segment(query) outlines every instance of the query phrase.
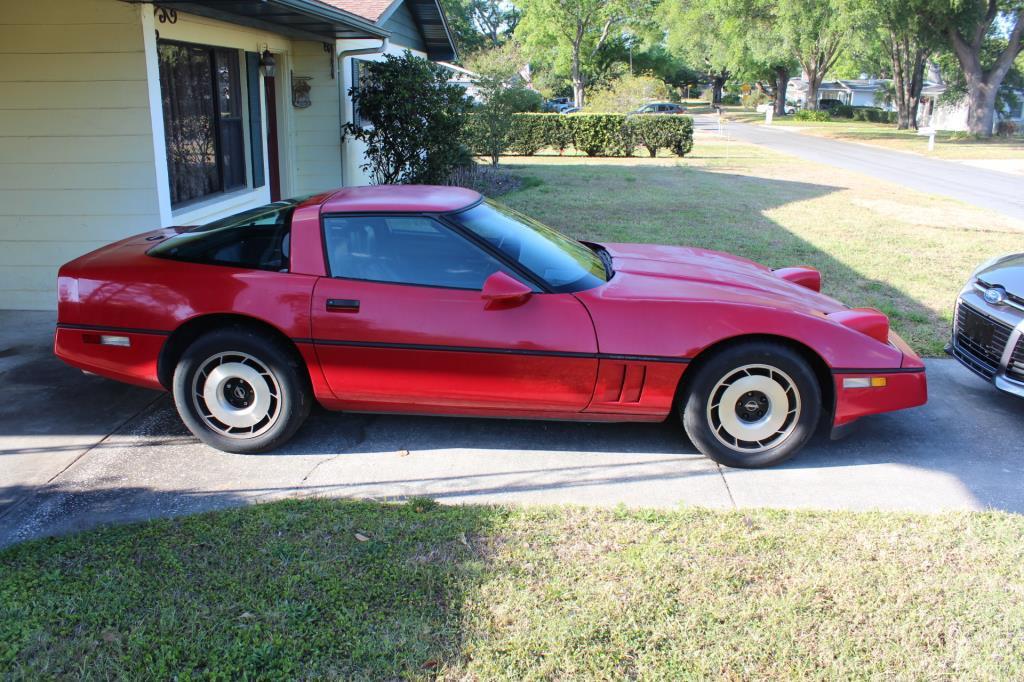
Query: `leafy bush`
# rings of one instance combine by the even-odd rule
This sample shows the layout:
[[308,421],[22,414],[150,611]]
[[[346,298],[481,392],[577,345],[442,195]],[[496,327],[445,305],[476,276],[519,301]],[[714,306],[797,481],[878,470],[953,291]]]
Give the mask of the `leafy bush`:
[[741,105],[741,96],[737,93],[726,93],[728,94],[723,94],[721,104],[724,105]]
[[897,113],[885,111],[879,108],[871,107],[851,107],[851,114],[853,119],[859,121],[882,123],[895,123],[897,120]]
[[802,110],[794,113],[794,120],[801,121],[827,122],[832,120],[829,112],[822,110]]
[[[580,114],[565,115],[548,113],[517,113],[512,116],[512,122],[506,141],[508,150],[513,154],[532,155],[543,149],[557,149],[560,153],[570,146],[591,156],[632,156],[637,145],[643,145],[652,157],[662,148],[682,157],[693,149],[693,122],[689,116],[667,115]],[[472,114],[467,129],[468,142],[474,154],[485,156],[488,152],[479,143],[475,132],[481,124],[478,114]]]
[[756,109],[758,105],[772,101],[774,100],[762,91],[755,89],[748,93],[741,96],[740,100],[743,107],[751,110]]
[[374,184],[417,183],[441,183],[447,178],[463,156],[462,145],[468,104],[461,86],[448,83],[448,72],[429,61],[415,56],[408,51],[401,56],[385,55],[383,61],[367,63],[365,75],[360,84],[349,91],[362,118],[369,126],[352,123],[345,125],[345,132],[366,144],[367,162],[360,166],[370,174]]
[[[571,131],[566,123],[570,117],[556,114],[534,113],[518,113],[513,115],[512,123],[506,140],[508,152],[515,155],[530,156],[545,148],[555,148],[561,153],[572,144]],[[479,144],[471,142],[474,153],[481,155],[486,153]],[[470,116],[470,128],[477,125],[475,114]]]
[[572,146],[590,156],[612,156],[624,150],[623,138],[624,136],[625,114],[577,114],[567,118],[572,121]]
[[588,94],[585,111],[589,113],[629,113],[648,101],[667,101],[671,99],[672,93],[670,87],[662,80],[650,75],[635,75],[627,74],[610,81],[606,87],[594,90]]
[[492,165],[497,165],[499,158],[510,146],[512,137],[511,133],[514,114],[539,110],[542,97],[534,91],[520,86],[508,86],[503,82],[490,78],[482,78],[478,84],[483,97],[483,102],[475,107],[467,126],[468,144],[478,154],[490,157]]
[[998,122],[996,134],[1002,137],[1011,137],[1018,134],[1021,129],[1018,124],[1011,120],[1002,120]]
[[[666,148],[671,148],[678,135],[678,127],[676,123],[682,117],[675,115],[636,115],[629,117],[626,124],[627,130],[631,131],[634,144],[639,144],[646,148],[651,158],[656,156],[659,149]],[[685,121],[689,121],[687,116]]]
[[835,118],[842,118],[849,119],[853,118],[853,113],[854,109],[852,106],[845,104],[840,104],[832,108],[830,114]]

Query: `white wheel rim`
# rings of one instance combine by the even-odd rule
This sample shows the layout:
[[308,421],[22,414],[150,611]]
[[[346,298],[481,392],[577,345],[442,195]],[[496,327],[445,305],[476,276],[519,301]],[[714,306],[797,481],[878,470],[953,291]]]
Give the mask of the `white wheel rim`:
[[755,454],[778,446],[790,436],[798,422],[801,411],[800,395],[795,383],[787,374],[772,366],[760,364],[751,364],[732,370],[719,381],[711,392],[707,406],[707,419],[713,433],[720,442],[731,450],[745,454]]
[[281,413],[282,397],[279,383],[271,371],[253,356],[239,352],[223,352],[206,359],[194,376],[192,384],[192,400],[197,412],[207,427],[218,434],[236,439],[249,439],[264,433],[276,423]]

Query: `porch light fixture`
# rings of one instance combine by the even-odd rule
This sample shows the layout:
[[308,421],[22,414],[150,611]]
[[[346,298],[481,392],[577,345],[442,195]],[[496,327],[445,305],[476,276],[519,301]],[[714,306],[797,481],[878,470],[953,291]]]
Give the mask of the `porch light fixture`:
[[261,56],[260,64],[263,70],[264,76],[268,78],[274,78],[276,71],[276,60],[273,54],[267,49],[265,49]]

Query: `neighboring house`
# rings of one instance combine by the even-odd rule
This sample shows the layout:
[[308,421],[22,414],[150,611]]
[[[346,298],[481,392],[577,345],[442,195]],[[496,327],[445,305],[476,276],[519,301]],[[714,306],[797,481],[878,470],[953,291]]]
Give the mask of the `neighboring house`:
[[474,101],[479,101],[481,98],[478,82],[479,77],[476,73],[454,64],[441,61],[440,65],[450,72],[449,83],[462,87],[465,91],[466,97]]
[[365,148],[342,140],[341,127],[354,117],[348,92],[363,60],[382,59],[381,51],[398,54],[407,49],[434,60],[451,60],[457,56],[438,0],[169,0],[166,4],[123,0],[0,0],[0,29],[6,61],[0,89],[0,308],[51,309],[55,306],[55,276],[58,265],[110,241],[155,227],[203,223],[275,200],[368,181],[360,168]]
[[[951,104],[941,102],[940,98],[947,88],[943,83],[929,83],[922,90],[921,100],[918,111],[918,127],[931,127],[937,130],[950,131],[967,131],[968,104],[965,98],[959,102]],[[994,131],[1001,120],[1008,120],[1024,126],[1024,91],[1016,90],[1017,106],[1008,107],[996,112],[994,123]]]
[[[887,88],[890,81],[885,79],[865,78],[856,79],[823,81],[819,87],[817,94],[817,100],[828,99],[834,99],[850,106],[859,107],[878,107],[893,110],[892,106],[881,105],[876,101],[876,96]],[[802,78],[797,78],[790,81],[787,92],[787,99],[806,107],[807,81]]]

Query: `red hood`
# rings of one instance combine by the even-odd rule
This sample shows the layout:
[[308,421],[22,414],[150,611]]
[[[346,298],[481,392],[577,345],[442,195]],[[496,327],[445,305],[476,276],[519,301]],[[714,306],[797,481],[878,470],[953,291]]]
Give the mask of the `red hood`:
[[809,313],[830,313],[845,309],[844,305],[829,297],[775,276],[769,268],[750,260],[720,252],[694,248],[662,245],[609,243],[601,244],[612,256],[616,275],[605,288],[604,297],[655,300],[706,300],[797,309]]

